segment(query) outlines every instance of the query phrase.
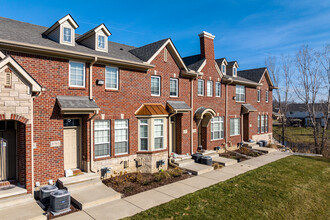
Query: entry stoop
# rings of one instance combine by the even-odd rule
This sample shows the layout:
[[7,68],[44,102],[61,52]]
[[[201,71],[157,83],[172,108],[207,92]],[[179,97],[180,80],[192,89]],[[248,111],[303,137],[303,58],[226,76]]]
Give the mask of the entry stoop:
[[102,182],[97,174],[93,173],[85,173],[85,174],[77,176],[72,177],[60,178],[58,181],[61,188],[66,188],[71,194],[71,198],[74,203],[82,210],[116,200],[121,198],[121,194],[106,186]]
[[43,210],[38,205],[31,194],[27,194],[27,190],[16,186],[11,189],[4,189],[0,190],[0,219],[9,219],[13,220],[18,219],[31,219],[36,220],[43,219],[47,219],[45,215]]
[[210,171],[214,170],[212,166],[204,165],[205,164],[193,163],[187,163],[189,164],[184,164],[180,166],[182,168],[188,171],[189,172],[190,172],[194,175],[200,175],[204,173],[210,172]]
[[212,157],[213,163],[218,163],[224,166],[228,166],[233,165],[237,163],[237,160],[224,157],[219,156],[219,154],[215,153],[213,154],[211,154],[207,155]]
[[261,147],[257,145],[258,146],[252,146],[252,149],[268,153],[274,152],[278,151],[276,149],[272,148],[265,147]]

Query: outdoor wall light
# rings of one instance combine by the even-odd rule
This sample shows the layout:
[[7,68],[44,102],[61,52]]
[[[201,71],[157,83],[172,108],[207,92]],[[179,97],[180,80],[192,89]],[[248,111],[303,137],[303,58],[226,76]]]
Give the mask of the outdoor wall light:
[[104,85],[104,80],[97,80],[96,83],[98,85]]
[[236,100],[236,96],[233,96],[233,100]]

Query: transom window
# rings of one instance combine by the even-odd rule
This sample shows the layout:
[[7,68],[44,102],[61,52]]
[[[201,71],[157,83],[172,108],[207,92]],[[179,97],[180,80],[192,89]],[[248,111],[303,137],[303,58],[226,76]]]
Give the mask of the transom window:
[[118,90],[118,68],[112,67],[106,67],[105,80],[105,85],[106,89],[111,89]]
[[143,150],[147,151],[148,149],[148,120],[144,119],[143,120],[139,120],[140,126],[140,147],[139,151],[140,150],[144,151]]
[[240,135],[240,119],[238,118],[233,118],[231,119],[230,120],[230,136],[239,135]]
[[226,74],[226,65],[224,64],[222,64],[222,73],[225,74]]
[[154,96],[160,96],[160,80],[161,80],[159,76],[151,76],[151,95]]
[[83,63],[73,62],[69,62],[69,86],[76,87],[85,87],[85,64]]
[[261,91],[259,90],[257,90],[257,102],[260,102],[261,98]]
[[171,78],[170,81],[170,96],[173,97],[178,97],[178,79]]
[[110,120],[96,120],[95,123],[94,139],[95,145],[95,157],[101,157],[110,156]]
[[73,42],[72,41],[72,32],[71,28],[64,27],[63,30],[63,41],[69,43]]
[[220,97],[221,95],[221,83],[220,82],[216,82],[216,97]]
[[207,81],[207,96],[211,97],[212,95],[213,97],[213,81]]
[[65,127],[76,126],[80,126],[80,120],[78,119],[64,119],[63,122],[63,126]]
[[267,104],[268,103],[269,97],[269,91],[267,90],[265,94],[265,98]]
[[199,79],[198,82],[198,95],[200,96],[204,96],[204,80]]
[[164,120],[162,119],[155,119],[154,122],[154,148],[157,149],[163,149],[164,147]]
[[128,152],[128,120],[115,120],[115,154],[118,155],[123,154],[127,154]]
[[245,86],[240,85],[236,85],[236,101],[239,102],[245,102]]
[[103,49],[105,49],[105,36],[101,35],[98,35],[98,48]]
[[224,117],[214,117],[211,121],[211,140],[216,140],[223,139],[224,137]]

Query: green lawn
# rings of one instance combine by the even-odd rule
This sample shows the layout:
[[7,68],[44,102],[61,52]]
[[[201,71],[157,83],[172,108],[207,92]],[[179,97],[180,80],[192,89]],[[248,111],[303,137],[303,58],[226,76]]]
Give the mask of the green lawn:
[[309,157],[291,156],[246,173],[229,180],[185,196],[162,205],[138,214],[128,219],[319,219],[330,219],[330,159],[315,157]]
[[[303,143],[307,143],[314,144],[313,133],[313,129],[309,127],[306,128],[302,127],[287,127],[286,130],[286,140],[293,143],[298,143],[296,142]],[[273,126],[273,132],[274,138],[278,140],[278,134],[282,135],[282,131],[281,127],[277,126]],[[329,130],[328,128],[327,133],[330,138],[330,129]]]

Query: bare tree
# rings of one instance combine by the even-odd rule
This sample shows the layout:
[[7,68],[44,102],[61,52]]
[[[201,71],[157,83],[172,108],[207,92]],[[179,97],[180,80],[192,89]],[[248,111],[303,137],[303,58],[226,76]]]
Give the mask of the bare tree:
[[317,57],[315,52],[307,46],[302,46],[300,50],[297,52],[296,57],[297,76],[292,81],[291,79],[291,84],[297,96],[306,106],[313,129],[313,132],[315,148],[316,153],[321,153],[322,151],[318,140],[319,134],[318,124],[316,119],[317,113],[316,109],[317,99],[320,94],[320,89],[323,83],[320,65],[320,61]]
[[290,76],[291,59],[289,55],[286,56],[282,55],[281,63],[280,68],[277,68],[276,56],[270,56],[266,58],[265,63],[271,76],[273,80],[274,86],[278,88],[275,92],[274,95],[273,99],[278,105],[280,111],[281,117],[281,140],[282,144],[284,144],[286,132],[286,123],[287,119],[286,117],[289,99],[290,99]]

